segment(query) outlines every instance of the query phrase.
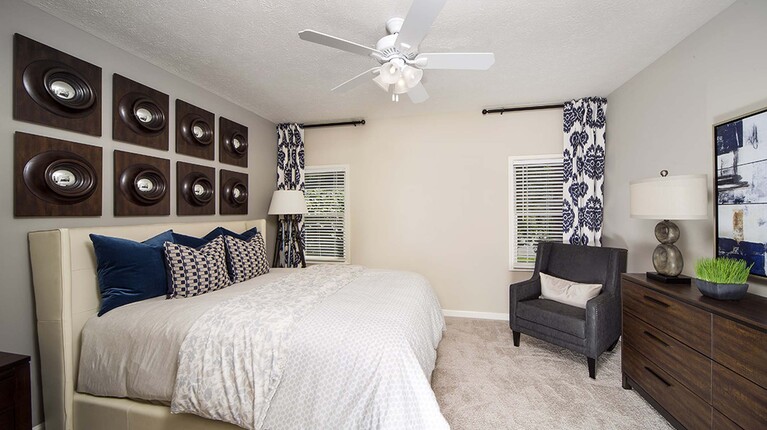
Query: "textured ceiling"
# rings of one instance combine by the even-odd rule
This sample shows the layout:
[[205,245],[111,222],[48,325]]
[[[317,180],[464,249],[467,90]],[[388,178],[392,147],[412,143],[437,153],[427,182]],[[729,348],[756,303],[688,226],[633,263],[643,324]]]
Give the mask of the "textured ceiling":
[[377,64],[371,59],[299,40],[297,32],[309,28],[370,46],[385,34],[385,20],[406,14],[412,0],[246,0],[24,0],[107,41],[276,122],[289,121],[317,121],[363,117],[369,118],[470,110],[488,107],[536,104],[592,95],[606,96],[734,1],[726,0],[449,0],[422,45],[420,52],[495,52],[496,64],[485,72],[427,70],[423,81],[432,98],[417,106],[405,99],[396,104],[372,82],[338,95],[329,91],[332,87]]

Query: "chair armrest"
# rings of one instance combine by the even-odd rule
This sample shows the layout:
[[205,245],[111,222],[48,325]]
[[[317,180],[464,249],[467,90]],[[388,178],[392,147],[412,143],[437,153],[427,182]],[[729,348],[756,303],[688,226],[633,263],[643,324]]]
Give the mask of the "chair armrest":
[[603,352],[620,336],[622,324],[621,319],[621,303],[620,296],[612,293],[603,293],[588,301],[586,307],[586,321],[587,357],[596,358]]
[[510,314],[510,324],[513,329],[516,313],[516,306],[519,301],[534,299],[539,297],[541,293],[540,277],[536,272],[531,279],[512,284],[509,286]]

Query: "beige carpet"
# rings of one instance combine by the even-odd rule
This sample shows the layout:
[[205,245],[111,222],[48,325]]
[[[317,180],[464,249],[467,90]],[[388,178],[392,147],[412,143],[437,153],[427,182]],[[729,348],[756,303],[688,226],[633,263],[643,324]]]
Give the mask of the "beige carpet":
[[620,345],[611,353],[604,353],[597,362],[597,380],[589,379],[585,357],[522,334],[520,348],[513,347],[511,332],[507,322],[458,318],[447,318],[447,331],[439,346],[437,362],[432,384],[443,413],[453,430],[513,429],[671,429],[670,425],[636,393],[621,388]]

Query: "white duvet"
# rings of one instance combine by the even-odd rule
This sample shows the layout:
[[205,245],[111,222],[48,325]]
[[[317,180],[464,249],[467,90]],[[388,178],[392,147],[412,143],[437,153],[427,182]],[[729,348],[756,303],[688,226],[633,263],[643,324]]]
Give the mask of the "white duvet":
[[301,270],[280,270],[219,291],[194,298],[174,300],[155,299],[115,309],[102,317],[91,319],[84,328],[78,391],[102,396],[127,397],[171,403],[176,412],[187,412],[235,423],[246,428],[285,429],[343,429],[448,428],[429,384],[444,323],[436,296],[424,278],[412,273],[363,269],[352,266],[317,266]]

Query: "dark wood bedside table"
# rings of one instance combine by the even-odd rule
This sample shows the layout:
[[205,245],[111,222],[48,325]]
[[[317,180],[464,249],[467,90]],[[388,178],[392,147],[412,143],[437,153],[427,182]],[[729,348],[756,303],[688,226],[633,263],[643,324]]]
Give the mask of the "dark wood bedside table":
[[0,352],[0,429],[17,430],[28,430],[32,428],[31,415],[30,360],[29,356]]

